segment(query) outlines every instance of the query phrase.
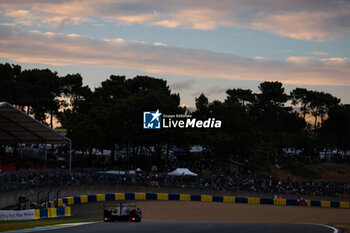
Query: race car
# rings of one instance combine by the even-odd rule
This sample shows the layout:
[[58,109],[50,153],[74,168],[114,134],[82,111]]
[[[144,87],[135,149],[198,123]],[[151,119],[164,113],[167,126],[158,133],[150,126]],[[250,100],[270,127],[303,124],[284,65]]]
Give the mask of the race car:
[[112,222],[116,220],[120,221],[125,220],[123,221],[140,222],[142,217],[142,213],[140,209],[139,208],[135,208],[133,209],[129,207],[137,207],[128,205],[124,202],[121,202],[120,205],[115,208],[105,209],[104,212],[104,217],[103,217],[105,222]]

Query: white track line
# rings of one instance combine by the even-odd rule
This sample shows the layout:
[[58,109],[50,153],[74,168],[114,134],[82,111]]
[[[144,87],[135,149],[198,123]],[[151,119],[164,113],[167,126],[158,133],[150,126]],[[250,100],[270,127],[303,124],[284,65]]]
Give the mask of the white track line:
[[299,224],[307,224],[320,226],[328,228],[333,230],[333,233],[339,233],[338,229],[334,227],[322,224],[308,223],[296,223]]
[[334,227],[326,225],[320,224],[314,224],[312,225],[317,225],[329,228],[333,230],[333,233],[338,233],[338,229]]
[[66,223],[49,225],[36,227],[30,228],[20,229],[16,230],[12,230],[1,232],[0,233],[21,233],[36,232],[53,230],[72,227],[83,225],[85,225],[102,222],[103,221],[97,221],[95,222],[86,222],[70,223]]
[[95,222],[85,222],[71,223],[67,223],[57,224],[55,225],[60,225],[61,226],[62,225],[67,226],[65,225],[70,226],[76,226],[89,224],[101,222],[103,221],[97,221]]

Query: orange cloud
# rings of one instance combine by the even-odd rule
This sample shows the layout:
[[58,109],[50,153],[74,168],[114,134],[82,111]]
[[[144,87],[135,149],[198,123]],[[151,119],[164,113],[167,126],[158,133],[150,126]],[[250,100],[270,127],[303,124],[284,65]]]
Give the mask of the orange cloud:
[[287,56],[286,61],[295,63],[302,64],[309,63],[313,61],[313,58],[311,57],[304,57],[290,56],[292,57],[288,57]]
[[345,31],[339,31],[340,27],[336,25],[333,27],[328,24],[328,22],[336,21],[340,14],[345,17],[349,17],[349,12],[345,12],[339,9],[338,16],[331,12],[301,12],[291,13],[289,12],[281,14],[272,14],[267,16],[263,16],[259,17],[260,19],[255,21],[251,23],[251,27],[256,29],[268,31],[279,35],[296,39],[301,40],[310,40],[321,41],[338,38],[340,34],[350,34],[350,28],[346,27],[342,29]]
[[25,32],[15,27],[0,25],[0,56],[17,62],[34,63],[65,66],[66,65],[86,65],[98,67],[107,67],[135,69],[158,74],[185,75],[183,76],[222,78],[240,80],[279,80],[287,84],[308,85],[335,85],[350,86],[350,61],[346,58],[334,58],[320,59],[305,57],[290,57],[283,61],[276,61],[265,59],[250,59],[228,54],[196,49],[180,48],[147,44],[143,42],[127,41],[120,38],[103,40],[71,34],[58,34],[50,32],[42,33],[37,31]]
[[29,18],[35,18],[35,16],[28,10],[16,10],[12,11],[6,12],[5,16],[10,17],[22,19],[24,18],[28,19]]
[[163,20],[161,21],[157,21],[153,23],[154,25],[161,26],[169,28],[175,28],[180,26],[182,24],[178,21],[174,20]]
[[[77,24],[83,20],[92,20],[97,19],[115,22],[116,26],[120,23],[153,25],[171,28],[179,27],[200,30],[212,30],[218,27],[246,28],[265,31],[282,36],[302,40],[319,41],[332,40],[350,34],[350,26],[347,22],[350,18],[350,1],[335,1],[323,0],[311,1],[296,0],[292,1],[270,0],[252,1],[224,0],[219,3],[211,0],[204,0],[199,2],[195,0],[177,1],[151,0],[147,1],[139,0],[128,1],[124,0],[113,1],[109,0],[102,0],[98,1],[92,0],[55,0],[51,1],[33,0],[20,0],[18,1],[4,1],[0,3],[0,10],[8,17],[28,20],[34,18],[56,26],[65,26],[71,24]],[[57,17],[62,19],[57,23]]]
[[135,15],[126,15],[122,16],[112,17],[110,18],[115,18],[121,21],[132,24],[138,23],[138,24],[153,20],[154,19],[157,17],[157,13],[155,12],[151,14]]
[[314,51],[309,53],[312,53],[310,54],[325,56],[330,54],[328,52]]

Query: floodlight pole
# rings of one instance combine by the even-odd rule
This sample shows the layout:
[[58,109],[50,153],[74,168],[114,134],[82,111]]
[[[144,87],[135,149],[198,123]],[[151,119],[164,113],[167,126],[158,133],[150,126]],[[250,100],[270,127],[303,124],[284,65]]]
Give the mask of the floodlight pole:
[[71,164],[72,166],[72,152],[71,154],[72,150],[72,143],[70,140],[69,145],[69,173],[73,172],[72,171]]
[[[45,162],[45,166],[47,166],[47,150],[46,143],[45,141],[44,148]],[[40,149],[39,147],[39,151],[40,153]]]
[[41,192],[42,194],[42,191],[39,191],[37,194],[37,207],[36,207],[37,209],[40,205],[39,204],[39,196]]

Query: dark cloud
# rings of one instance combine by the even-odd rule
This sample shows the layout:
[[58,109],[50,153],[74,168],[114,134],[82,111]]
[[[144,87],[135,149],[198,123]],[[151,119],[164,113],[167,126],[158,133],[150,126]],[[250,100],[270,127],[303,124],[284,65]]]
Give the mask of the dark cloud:
[[198,96],[202,93],[207,96],[212,96],[212,95],[216,96],[216,95],[225,93],[229,88],[229,87],[216,86],[212,86],[208,88],[206,88],[206,89],[202,91],[198,91],[193,93],[192,96]]
[[171,89],[172,89],[179,91],[186,90],[193,88],[193,83],[194,85],[195,81],[194,79],[189,79],[191,80],[187,80],[182,82],[178,82],[171,84],[170,85]]

